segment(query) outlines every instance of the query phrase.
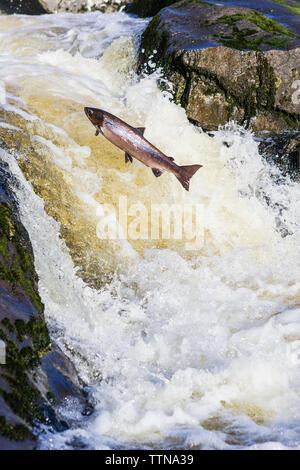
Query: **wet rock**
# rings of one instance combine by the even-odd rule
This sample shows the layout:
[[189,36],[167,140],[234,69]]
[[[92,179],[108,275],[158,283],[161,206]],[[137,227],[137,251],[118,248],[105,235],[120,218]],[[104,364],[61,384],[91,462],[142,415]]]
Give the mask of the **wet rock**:
[[18,205],[10,188],[17,183],[11,174],[7,165],[0,161],[0,339],[5,345],[5,355],[1,355],[0,368],[0,449],[30,449],[36,447],[35,426],[37,422],[48,424],[50,417],[56,426],[66,426],[56,413],[54,405],[61,403],[66,396],[73,396],[82,401],[82,408],[87,404],[82,392],[75,369],[70,361],[57,346],[51,342],[43,314],[44,308],[39,295],[37,284],[38,280],[34,265],[34,258],[29,237],[18,216]]
[[0,13],[10,14],[14,14],[14,13],[18,14],[37,15],[43,14],[47,13],[47,11],[39,0],[0,0]]
[[300,181],[300,132],[287,131],[289,132],[272,133],[274,132],[262,132],[257,134],[255,138],[259,143],[259,151],[266,159],[268,161],[277,165],[281,170],[284,175],[289,175],[293,180]]
[[[300,36],[290,29],[254,10],[242,7],[208,3],[195,0],[182,0],[160,11],[151,21],[143,34],[140,55],[140,70],[153,71],[154,65],[162,67],[164,75],[172,83],[174,100],[186,109],[188,117],[206,130],[214,130],[230,120],[250,126],[256,131],[266,130],[275,131],[299,128],[300,116]],[[300,32],[300,15],[297,20]]]
[[134,0],[125,8],[125,12],[135,14],[141,17],[150,17],[156,15],[161,9],[171,5],[176,2],[173,0]]
[[88,403],[87,404],[84,408],[82,412],[83,417],[84,416],[88,416],[92,415],[93,411],[94,413],[94,408],[92,404]]

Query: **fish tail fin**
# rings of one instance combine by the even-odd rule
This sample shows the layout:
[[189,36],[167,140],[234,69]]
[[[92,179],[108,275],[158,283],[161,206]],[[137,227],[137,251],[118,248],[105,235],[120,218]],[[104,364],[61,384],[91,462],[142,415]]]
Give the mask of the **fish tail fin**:
[[189,186],[190,180],[195,173],[203,166],[201,165],[189,165],[187,166],[180,166],[180,173],[178,177],[177,175],[177,178],[185,189],[189,192]]

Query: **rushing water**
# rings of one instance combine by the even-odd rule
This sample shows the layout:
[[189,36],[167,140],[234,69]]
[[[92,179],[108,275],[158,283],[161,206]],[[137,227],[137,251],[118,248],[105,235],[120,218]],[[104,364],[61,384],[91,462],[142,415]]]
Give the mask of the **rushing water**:
[[[60,411],[73,422],[72,429],[54,435],[46,431],[40,438],[40,448],[185,448],[208,449],[262,448],[267,449],[300,448],[300,291],[299,228],[300,194],[299,185],[281,177],[280,173],[261,158],[252,134],[230,123],[211,137],[189,123],[183,110],[157,88],[157,75],[138,77],[134,74],[138,38],[147,22],[118,13],[109,15],[92,13],[83,15],[62,14],[33,17],[20,16],[0,17],[0,124],[1,158],[8,163],[18,183],[15,188],[22,218],[32,241],[46,319],[54,337],[74,362],[95,406],[93,416],[83,418],[74,400],[68,399]],[[101,107],[117,115],[133,125],[146,127],[145,137],[180,164],[202,163],[203,167],[192,179],[189,193],[184,190],[174,176],[168,174],[155,178],[150,170],[137,162],[125,165],[123,154],[101,136],[95,137],[94,130],[84,114],[83,106]],[[194,249],[187,249],[187,237],[152,239],[146,236],[104,240],[98,225],[104,217],[125,232],[118,210],[121,198],[129,208],[128,219],[134,223],[139,212],[148,213],[154,204],[162,203],[182,207],[202,206]]]

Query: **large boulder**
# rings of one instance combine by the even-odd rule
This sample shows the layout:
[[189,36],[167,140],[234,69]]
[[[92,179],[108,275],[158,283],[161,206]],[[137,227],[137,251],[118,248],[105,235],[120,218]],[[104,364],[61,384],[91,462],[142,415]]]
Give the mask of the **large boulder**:
[[1,343],[0,360],[0,449],[31,449],[36,447],[36,436],[34,430],[39,423],[50,424],[54,430],[62,430],[68,428],[68,423],[64,422],[55,411],[55,404],[60,404],[69,396],[78,400],[84,410],[86,404],[74,366],[55,343],[51,342],[43,313],[44,307],[39,295],[37,283],[38,279],[35,270],[33,253],[28,235],[18,216],[18,205],[10,187],[16,183],[6,164],[0,160],[0,339]]
[[140,53],[140,70],[153,71],[153,64],[162,68],[164,76],[172,83],[174,100],[186,109],[188,117],[206,130],[213,130],[233,119],[240,124],[251,125],[255,131],[265,130],[274,131],[298,128],[300,119],[300,102],[298,90],[300,86],[300,36],[278,22],[248,8],[209,3],[193,0],[183,0],[163,9],[151,21],[143,34]]

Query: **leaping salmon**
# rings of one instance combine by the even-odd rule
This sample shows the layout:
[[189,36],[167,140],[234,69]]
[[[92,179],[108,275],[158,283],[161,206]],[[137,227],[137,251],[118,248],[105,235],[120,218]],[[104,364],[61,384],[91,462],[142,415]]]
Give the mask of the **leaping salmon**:
[[117,117],[103,110],[89,107],[83,108],[88,118],[96,128],[96,136],[100,133],[112,143],[125,152],[125,163],[133,161],[133,157],[140,161],[147,166],[151,168],[155,176],[159,177],[165,170],[175,175],[185,189],[189,192],[189,184],[191,178],[202,165],[196,165],[180,166],[175,163],[173,157],[168,157],[144,138],[143,134],[145,129],[143,128],[134,128]]

